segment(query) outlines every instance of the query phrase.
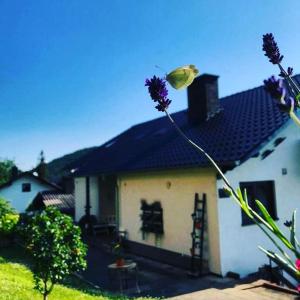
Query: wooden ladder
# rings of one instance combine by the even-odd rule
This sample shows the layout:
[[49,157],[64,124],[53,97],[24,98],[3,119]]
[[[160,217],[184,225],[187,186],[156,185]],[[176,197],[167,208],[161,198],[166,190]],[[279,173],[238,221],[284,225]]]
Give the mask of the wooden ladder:
[[193,230],[191,234],[192,240],[192,246],[190,250],[191,254],[191,268],[189,274],[190,276],[197,277],[201,275],[203,270],[203,263],[204,241],[205,222],[206,202],[206,194],[203,194],[202,199],[199,199],[199,194],[196,192],[194,202],[194,211],[191,216],[193,220]]

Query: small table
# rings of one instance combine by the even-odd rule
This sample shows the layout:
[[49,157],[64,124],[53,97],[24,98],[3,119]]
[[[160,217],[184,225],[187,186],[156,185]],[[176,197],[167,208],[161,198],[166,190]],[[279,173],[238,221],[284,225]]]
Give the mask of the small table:
[[109,278],[112,280],[112,276],[113,274],[117,274],[119,282],[120,290],[121,293],[123,293],[123,284],[127,289],[127,283],[128,275],[132,272],[134,275],[136,288],[138,293],[140,293],[140,289],[138,283],[138,272],[137,263],[132,261],[126,260],[123,266],[117,266],[116,263],[115,263],[108,265]]

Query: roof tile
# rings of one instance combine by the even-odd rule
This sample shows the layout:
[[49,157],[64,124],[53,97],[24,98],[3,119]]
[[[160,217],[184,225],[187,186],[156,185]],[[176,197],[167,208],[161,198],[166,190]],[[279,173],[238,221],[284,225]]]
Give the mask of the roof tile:
[[[246,159],[260,145],[270,136],[276,132],[288,119],[287,115],[281,112],[271,97],[265,91],[262,86],[255,88],[219,99],[223,109],[219,114],[197,126],[190,125],[187,118],[187,109],[171,115],[185,134],[204,149],[221,165],[225,165]],[[170,168],[204,166],[208,165],[208,161],[179,136],[165,116],[157,119],[136,125],[96,149],[78,162],[78,170],[74,176],[82,176],[144,170],[164,169]],[[295,78],[300,80],[300,74]]]

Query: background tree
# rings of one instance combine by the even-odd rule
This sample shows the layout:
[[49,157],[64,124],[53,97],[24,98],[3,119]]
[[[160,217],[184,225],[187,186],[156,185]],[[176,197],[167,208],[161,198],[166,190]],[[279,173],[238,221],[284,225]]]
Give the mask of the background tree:
[[3,198],[0,198],[0,217],[6,214],[14,214],[15,212],[14,208],[12,208],[9,202]]
[[17,227],[17,225],[19,220],[19,216],[13,208],[11,207],[9,202],[2,198],[0,198],[0,246],[7,246],[11,242]]
[[6,159],[1,161],[0,162],[0,185],[4,184],[10,180],[12,175],[12,171],[15,166],[14,162],[11,160]]
[[81,231],[79,227],[75,225],[70,217],[63,214],[57,209],[52,207],[47,207],[42,213],[32,217],[25,229],[25,235],[27,247],[34,259],[33,271],[34,275],[35,289],[41,292],[44,300],[48,299],[48,296],[51,292],[55,284],[64,280],[69,275],[86,267],[86,255],[87,249],[81,238]]

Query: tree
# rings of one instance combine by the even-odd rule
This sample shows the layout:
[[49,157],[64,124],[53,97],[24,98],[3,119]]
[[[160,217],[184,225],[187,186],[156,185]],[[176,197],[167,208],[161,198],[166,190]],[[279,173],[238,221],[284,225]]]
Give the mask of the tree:
[[81,239],[81,231],[79,227],[75,225],[70,217],[63,214],[56,208],[48,207],[42,213],[32,217],[25,229],[25,236],[27,247],[34,259],[33,268],[35,288],[43,295],[43,299],[46,300],[51,292],[55,284],[62,281],[69,275],[86,267],[86,259],[87,248]]
[[10,241],[11,242],[15,232],[17,228],[17,225],[19,220],[19,216],[16,212],[10,205],[10,203],[2,198],[0,198],[0,245],[5,246],[9,245]]
[[0,217],[4,216],[6,214],[14,214],[15,212],[15,210],[11,207],[10,203],[3,198],[0,198]]
[[12,170],[14,166],[15,166],[13,161],[11,160],[6,160],[8,159],[0,161],[0,185],[4,184],[10,180],[12,175]]

